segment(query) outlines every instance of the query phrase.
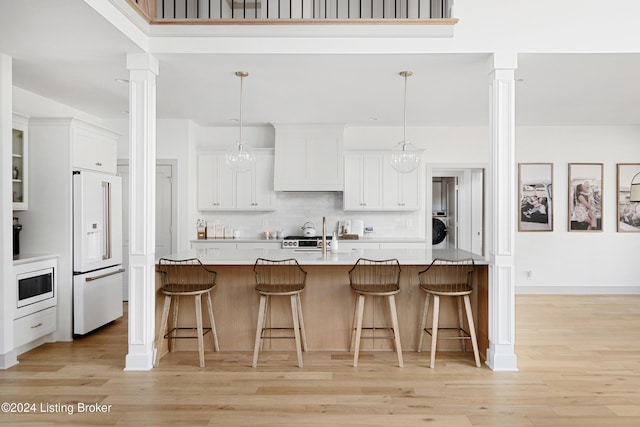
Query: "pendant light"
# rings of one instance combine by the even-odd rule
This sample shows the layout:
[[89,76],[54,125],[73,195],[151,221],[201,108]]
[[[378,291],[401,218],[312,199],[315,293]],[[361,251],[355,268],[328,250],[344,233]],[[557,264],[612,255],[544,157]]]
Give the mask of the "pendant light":
[[391,156],[391,166],[397,171],[401,173],[409,173],[415,170],[418,166],[420,162],[420,154],[414,145],[408,142],[406,138],[406,111],[407,89],[407,78],[413,74],[412,71],[401,71],[399,74],[404,77],[404,127],[403,140],[401,141],[393,148]]
[[236,71],[234,75],[240,77],[240,103],[239,136],[237,143],[232,145],[227,152],[225,157],[227,165],[236,172],[244,172],[253,168],[255,164],[256,158],[252,150],[244,144],[243,135],[243,116],[242,109],[243,79],[249,75],[246,71]]

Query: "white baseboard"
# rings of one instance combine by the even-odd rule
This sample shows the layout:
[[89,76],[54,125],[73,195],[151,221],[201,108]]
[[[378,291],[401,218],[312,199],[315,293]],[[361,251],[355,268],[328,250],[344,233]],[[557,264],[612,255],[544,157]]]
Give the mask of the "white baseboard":
[[515,290],[517,294],[541,295],[545,294],[568,295],[640,295],[640,285],[638,286],[516,286]]

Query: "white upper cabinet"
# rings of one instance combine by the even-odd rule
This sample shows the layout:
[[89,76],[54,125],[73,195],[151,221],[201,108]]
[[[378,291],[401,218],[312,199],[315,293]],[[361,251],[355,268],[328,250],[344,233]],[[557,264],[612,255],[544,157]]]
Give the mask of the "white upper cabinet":
[[345,167],[344,174],[345,178],[344,189],[344,211],[351,211],[358,210],[365,211],[414,211],[420,209],[420,176],[419,169],[407,174],[400,174],[392,168],[390,162],[391,153],[387,150],[350,150],[345,153],[344,163]]
[[343,201],[344,201],[344,210],[383,210],[383,179],[382,156],[372,153],[360,153],[349,153],[345,155],[345,177]]
[[236,204],[234,187],[235,181],[234,173],[225,163],[225,152],[203,152],[198,154],[197,165],[198,180],[197,182],[198,190],[197,205],[199,210],[230,210],[234,209]]
[[273,149],[255,149],[256,165],[250,171],[242,172],[235,172],[225,164],[225,151],[217,150],[202,151],[198,153],[197,160],[197,187],[197,205],[199,211],[267,211],[276,209],[276,195],[273,189]]
[[85,169],[114,174],[117,174],[117,140],[118,134],[101,128],[96,127],[80,121],[74,121],[71,129],[73,145],[72,151],[73,155],[72,164],[73,168]]
[[276,194],[273,188],[274,158],[273,150],[259,150],[255,149],[256,161],[255,167],[248,171],[244,172],[236,173],[237,185],[236,195],[237,199],[237,208],[243,210],[274,210],[276,207]]
[[343,191],[343,143],[344,125],[286,125],[276,124],[275,129],[275,156],[274,187],[275,191]]
[[384,197],[383,204],[386,210],[419,210],[420,204],[420,198],[419,167],[415,170],[409,173],[400,173],[391,167],[391,153],[385,153],[383,157],[383,171],[384,181],[383,193]]
[[24,210],[28,209],[28,118],[18,114],[13,114],[12,137],[12,194],[13,210]]

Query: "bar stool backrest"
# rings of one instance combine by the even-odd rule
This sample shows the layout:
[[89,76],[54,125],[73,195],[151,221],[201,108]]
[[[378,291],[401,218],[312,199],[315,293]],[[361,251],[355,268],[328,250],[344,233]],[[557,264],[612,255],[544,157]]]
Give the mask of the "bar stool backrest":
[[445,293],[450,293],[471,292],[472,288],[472,275],[475,270],[475,264],[473,259],[451,260],[436,258],[432,262],[427,268],[418,274],[420,286],[425,289]]
[[301,290],[305,288],[307,272],[299,265],[296,259],[274,260],[259,258],[255,261],[254,269],[256,284],[256,289],[273,292],[288,292],[294,290]]
[[387,292],[399,289],[399,282],[401,269],[398,259],[375,260],[360,258],[349,271],[350,285],[352,289],[360,291],[377,292]]
[[162,258],[158,262],[157,271],[161,273],[162,281],[162,290],[166,292],[177,293],[187,293],[203,291],[215,287],[217,273],[206,268],[199,259],[195,258],[178,260]]

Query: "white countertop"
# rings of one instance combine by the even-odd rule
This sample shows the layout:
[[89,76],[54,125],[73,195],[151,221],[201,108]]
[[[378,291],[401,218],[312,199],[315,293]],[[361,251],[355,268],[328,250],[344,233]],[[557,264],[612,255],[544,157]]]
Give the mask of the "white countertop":
[[166,258],[174,259],[197,258],[207,265],[253,265],[257,258],[263,258],[277,260],[294,258],[302,265],[353,265],[359,258],[378,259],[390,259],[397,258],[402,265],[426,265],[431,263],[434,258],[440,258],[456,260],[468,258],[473,258],[477,264],[486,264],[487,262],[484,257],[478,256],[466,251],[454,249],[373,249],[344,250],[337,253],[328,252],[324,255],[321,250],[287,249],[233,249],[206,248],[202,249],[194,249],[166,256]]
[[[339,242],[352,243],[426,243],[424,239],[408,237],[378,237],[374,238],[350,239],[338,239]],[[281,243],[283,239],[246,238],[224,239],[218,239],[208,238],[206,239],[194,239],[190,240],[190,243],[269,243],[267,242]]]
[[59,256],[56,254],[40,254],[26,253],[22,253],[13,257],[13,265],[19,265],[49,259],[56,258]]

